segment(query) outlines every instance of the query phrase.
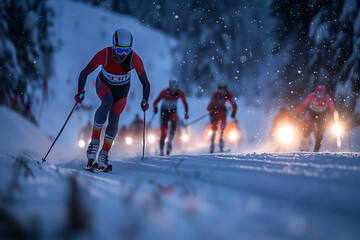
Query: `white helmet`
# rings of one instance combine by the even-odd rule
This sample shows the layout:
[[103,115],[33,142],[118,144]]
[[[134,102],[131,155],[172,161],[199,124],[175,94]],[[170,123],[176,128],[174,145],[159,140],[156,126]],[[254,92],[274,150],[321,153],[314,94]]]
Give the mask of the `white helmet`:
[[113,46],[128,47],[132,47],[133,38],[131,32],[125,29],[118,29],[118,31],[117,29],[113,35]]
[[177,90],[179,88],[179,84],[177,79],[175,78],[171,78],[169,81],[169,88],[172,90]]

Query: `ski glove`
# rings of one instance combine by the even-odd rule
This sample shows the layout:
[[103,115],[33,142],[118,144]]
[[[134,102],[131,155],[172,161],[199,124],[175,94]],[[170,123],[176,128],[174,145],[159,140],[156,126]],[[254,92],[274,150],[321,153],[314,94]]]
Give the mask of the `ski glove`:
[[143,111],[147,111],[149,107],[149,105],[148,100],[147,102],[144,98],[143,100],[142,98],[141,107]]
[[184,116],[185,119],[189,119],[189,117],[188,113],[185,113],[185,118]]
[[157,114],[158,110],[158,107],[156,106],[154,106],[154,114]]
[[81,88],[75,96],[75,101],[78,103],[82,103],[82,102],[84,99],[85,90],[82,89]]
[[236,112],[237,111],[233,111],[231,114],[231,118],[235,118]]

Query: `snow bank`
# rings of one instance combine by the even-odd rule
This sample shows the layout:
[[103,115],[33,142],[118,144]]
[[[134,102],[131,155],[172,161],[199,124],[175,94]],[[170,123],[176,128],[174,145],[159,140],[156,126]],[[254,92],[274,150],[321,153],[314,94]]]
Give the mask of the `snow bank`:
[[[49,137],[40,129],[21,115],[8,108],[4,106],[0,106],[0,150],[0,154],[5,155],[11,155],[15,156],[25,152],[31,155],[39,160],[44,157],[51,145],[54,140]],[[49,155],[48,159],[53,160],[51,161],[69,158],[69,156],[74,156],[74,153],[70,153],[65,151],[60,146],[55,144],[55,145]]]

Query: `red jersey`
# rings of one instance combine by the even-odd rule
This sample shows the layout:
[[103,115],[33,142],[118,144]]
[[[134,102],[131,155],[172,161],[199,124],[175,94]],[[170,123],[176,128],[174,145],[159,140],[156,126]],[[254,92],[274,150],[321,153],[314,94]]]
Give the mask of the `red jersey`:
[[113,54],[112,47],[106,47],[97,53],[91,60],[88,64],[81,72],[79,78],[78,90],[83,89],[85,85],[86,81],[88,75],[92,72],[100,65],[102,66],[100,72],[102,79],[111,85],[122,85],[126,84],[130,81],[131,77],[131,73],[132,69],[135,69],[144,88],[144,97],[147,101],[150,90],[150,85],[147,79],[142,60],[134,51],[131,51],[126,58],[123,63],[120,63],[115,60],[112,54]]
[[219,92],[218,91],[212,94],[210,102],[208,106],[207,107],[208,112],[218,114],[222,114],[226,112],[226,103],[229,102],[231,103],[233,113],[234,112],[236,112],[237,108],[237,106],[234,100],[233,95],[230,91],[226,90],[226,92],[224,96],[221,96]]
[[296,110],[296,114],[301,114],[302,111],[307,107],[309,107],[309,109],[315,112],[323,112],[327,110],[329,108],[331,112],[332,116],[334,116],[335,106],[334,108],[334,103],[332,99],[329,95],[326,94],[326,96],[323,100],[316,97],[315,91],[306,97],[303,102]]
[[167,89],[162,90],[158,96],[155,100],[153,104],[154,107],[157,107],[158,102],[163,99],[162,106],[162,108],[165,108],[171,110],[175,110],[177,107],[177,100],[180,98],[182,101],[184,105],[185,111],[185,113],[188,113],[188,105],[185,97],[185,93],[181,90],[179,89],[175,91],[171,91],[169,88],[165,88]]

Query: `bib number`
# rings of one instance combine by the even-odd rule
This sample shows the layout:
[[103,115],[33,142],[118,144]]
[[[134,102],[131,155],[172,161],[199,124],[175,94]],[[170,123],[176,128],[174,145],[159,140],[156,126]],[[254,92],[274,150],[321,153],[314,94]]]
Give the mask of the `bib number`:
[[122,76],[112,75],[107,75],[107,79],[112,82],[120,83],[127,80],[128,76],[126,75]]

